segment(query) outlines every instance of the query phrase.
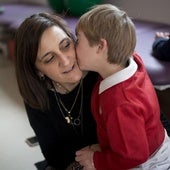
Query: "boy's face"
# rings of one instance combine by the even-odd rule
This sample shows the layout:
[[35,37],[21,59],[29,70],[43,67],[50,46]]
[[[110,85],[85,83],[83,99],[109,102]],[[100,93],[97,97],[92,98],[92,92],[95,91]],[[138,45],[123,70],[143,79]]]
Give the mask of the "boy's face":
[[97,54],[96,52],[97,46],[90,46],[88,41],[86,37],[82,31],[78,31],[77,36],[77,43],[76,47],[77,57],[78,63],[81,70],[94,71],[95,71],[95,67],[96,59],[95,59]]

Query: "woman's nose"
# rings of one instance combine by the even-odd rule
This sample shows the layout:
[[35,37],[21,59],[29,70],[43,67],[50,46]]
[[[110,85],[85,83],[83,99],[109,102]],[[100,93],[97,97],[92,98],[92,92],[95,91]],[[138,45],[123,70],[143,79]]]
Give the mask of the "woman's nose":
[[70,61],[70,58],[66,55],[62,54],[61,56],[60,54],[60,63],[58,63],[62,66],[66,66],[69,65]]

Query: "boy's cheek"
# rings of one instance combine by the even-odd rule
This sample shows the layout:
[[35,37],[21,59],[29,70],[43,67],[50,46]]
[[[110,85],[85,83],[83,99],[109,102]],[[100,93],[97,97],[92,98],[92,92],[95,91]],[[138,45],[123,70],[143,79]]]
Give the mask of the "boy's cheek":
[[77,54],[78,54],[79,50],[79,48],[77,44],[75,49]]
[[79,58],[81,54],[81,52],[78,46],[76,49],[77,58],[78,57]]

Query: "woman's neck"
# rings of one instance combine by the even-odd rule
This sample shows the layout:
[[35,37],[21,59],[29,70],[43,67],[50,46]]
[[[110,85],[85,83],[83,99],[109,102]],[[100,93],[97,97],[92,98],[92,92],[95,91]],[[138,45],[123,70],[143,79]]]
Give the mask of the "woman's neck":
[[79,83],[80,81],[73,83],[63,83],[53,82],[54,87],[56,91],[62,94],[67,94],[71,92]]
[[[66,94],[70,92],[77,87],[78,84],[80,83],[81,79],[80,80],[74,83],[65,83],[53,82],[55,81],[52,82],[54,87],[57,92],[62,94]],[[84,72],[83,73],[82,79],[84,79],[84,78],[87,74],[89,72],[86,71]]]

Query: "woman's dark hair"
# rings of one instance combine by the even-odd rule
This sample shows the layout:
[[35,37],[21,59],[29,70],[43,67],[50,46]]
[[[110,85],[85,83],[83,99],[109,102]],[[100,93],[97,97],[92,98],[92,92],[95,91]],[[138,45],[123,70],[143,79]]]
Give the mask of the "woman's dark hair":
[[74,40],[74,37],[70,30],[67,26],[64,20],[60,17],[53,14],[43,13],[38,13],[40,14],[35,14],[25,19],[18,29],[15,36],[15,60],[16,74],[19,90],[21,95],[26,103],[32,107],[35,108],[43,110],[47,109],[49,106],[49,100],[47,92],[47,81],[51,81],[46,77],[45,81],[40,80],[39,76],[38,76],[36,67],[35,66],[35,60],[36,62],[38,48],[41,37],[44,31],[50,27],[55,26],[57,26],[61,28],[70,38]]

